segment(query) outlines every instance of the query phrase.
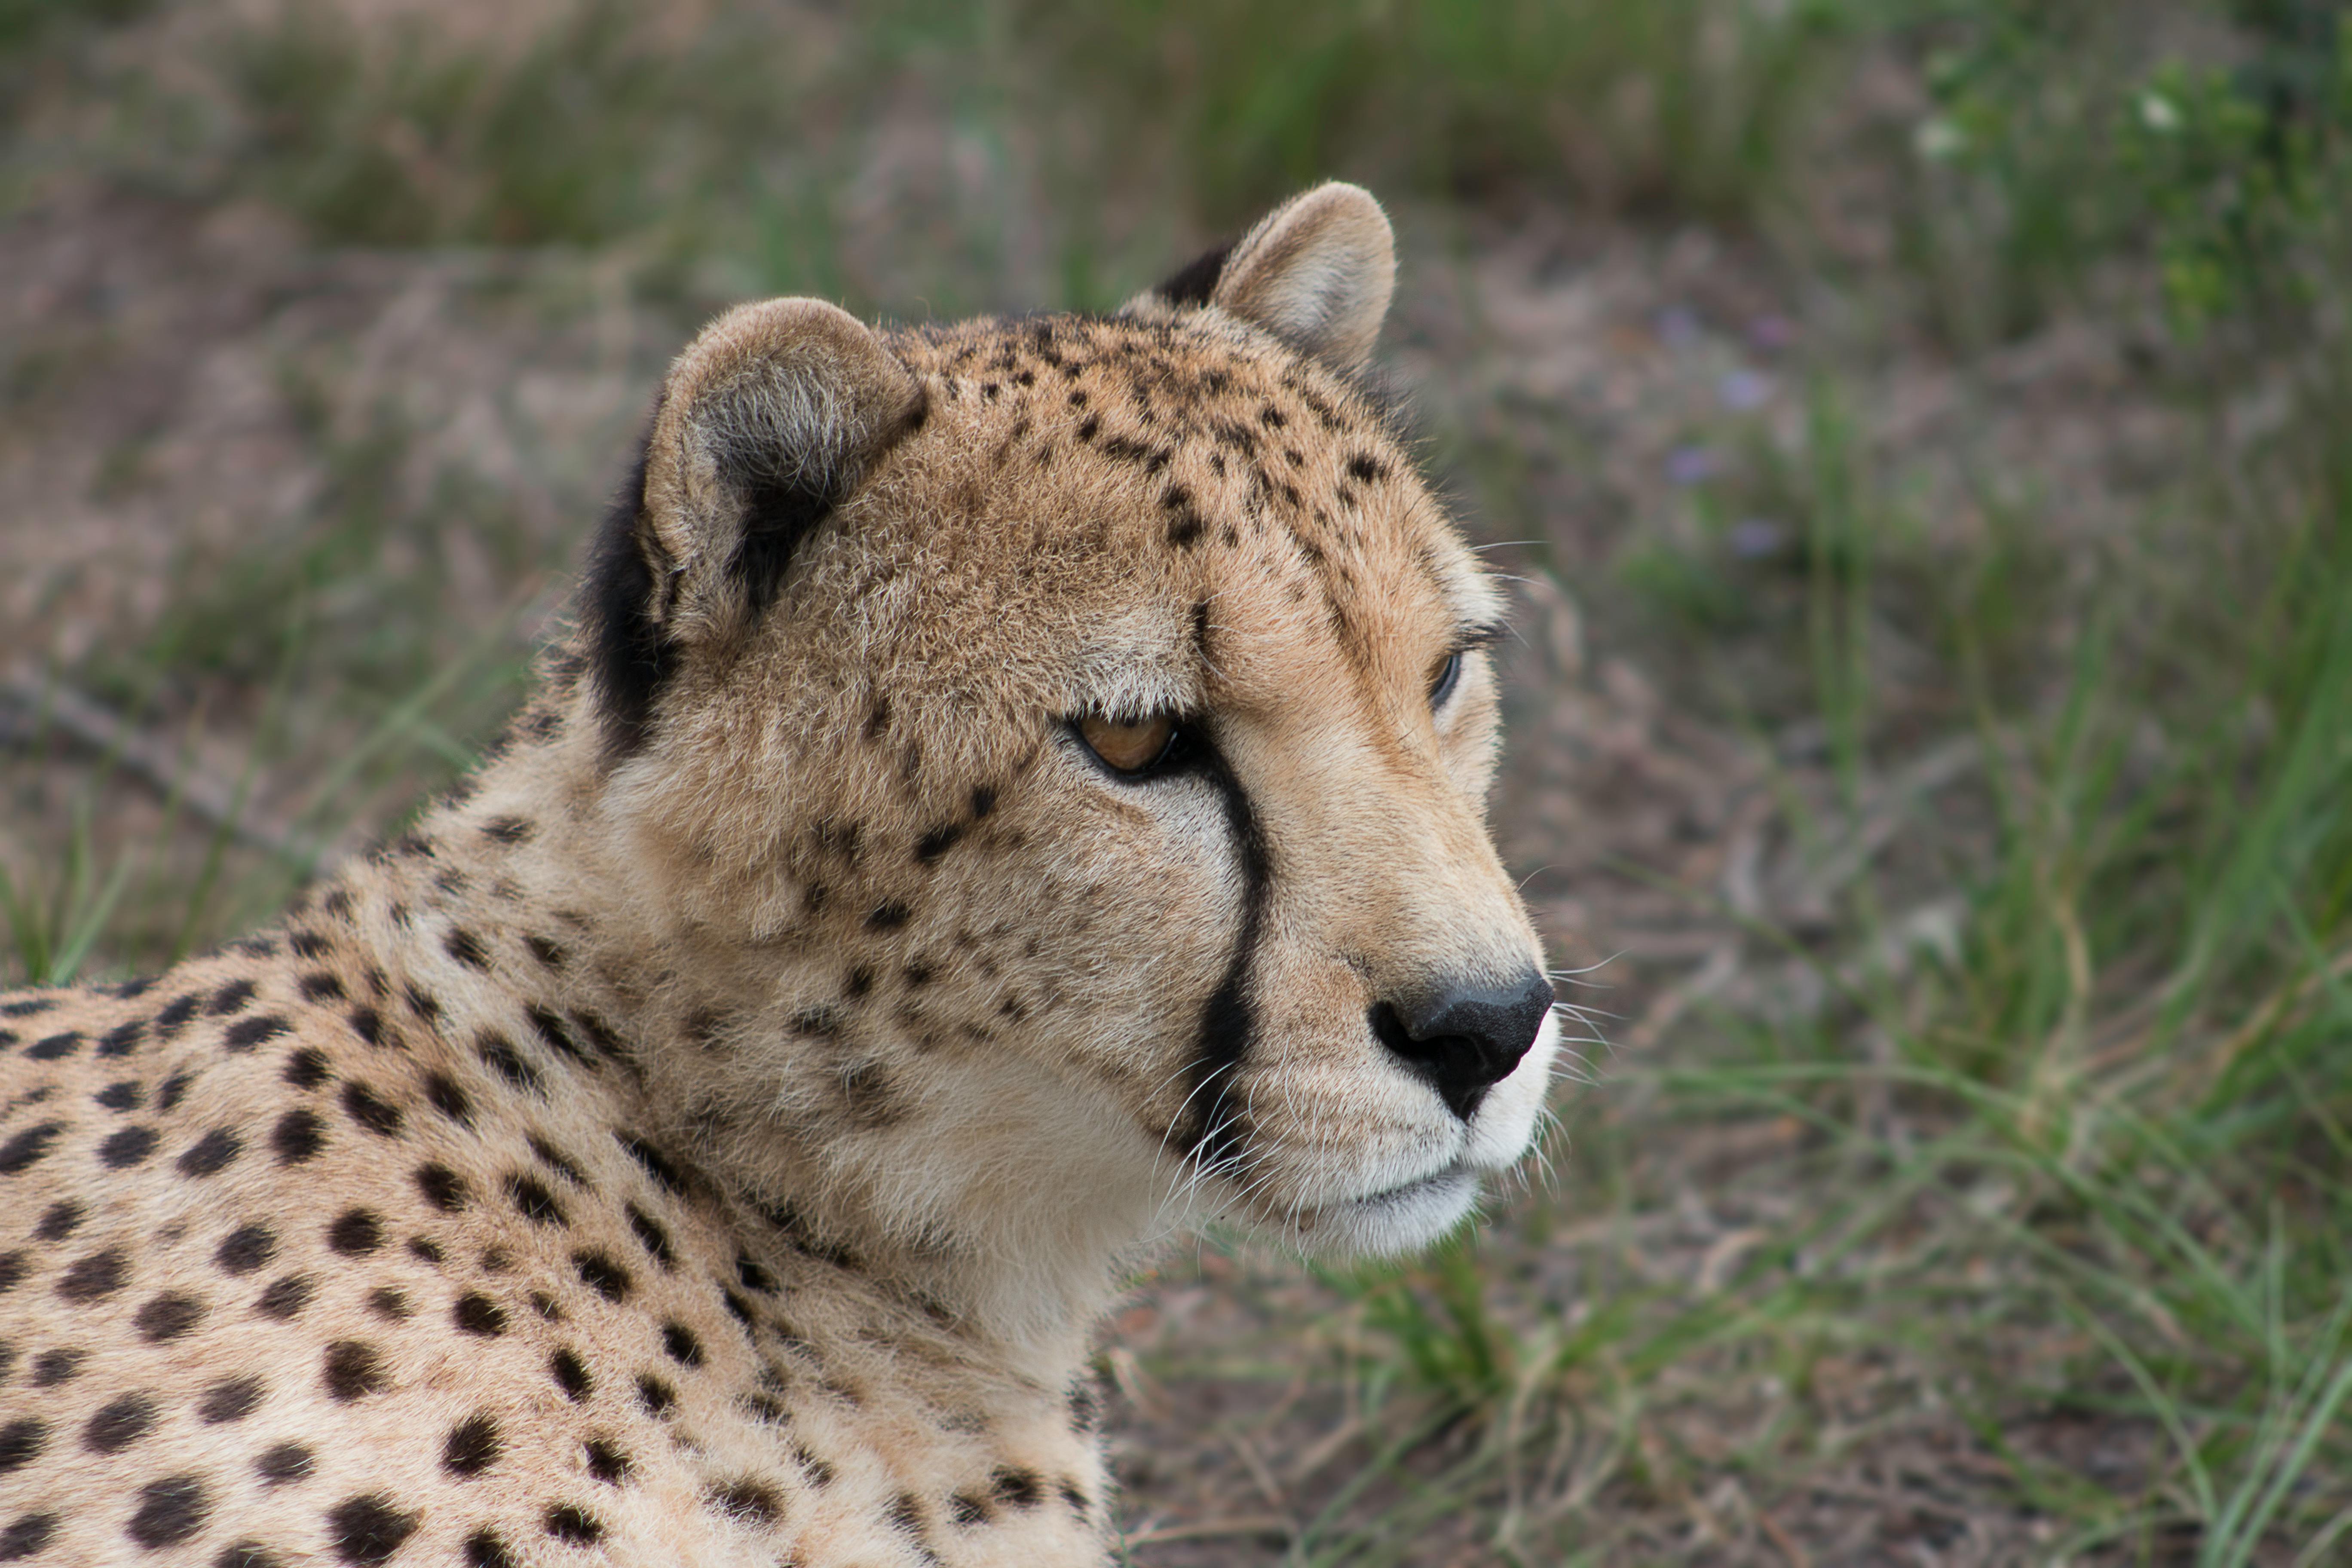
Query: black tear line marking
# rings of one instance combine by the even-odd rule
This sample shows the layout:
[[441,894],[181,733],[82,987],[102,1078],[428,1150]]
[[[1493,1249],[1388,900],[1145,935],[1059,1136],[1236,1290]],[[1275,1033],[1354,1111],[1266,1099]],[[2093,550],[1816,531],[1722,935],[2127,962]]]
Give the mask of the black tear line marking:
[[1247,1136],[1244,1114],[1232,1098],[1233,1080],[1254,1043],[1258,1021],[1251,994],[1252,972],[1270,897],[1272,874],[1265,840],[1247,794],[1222,757],[1211,750],[1205,771],[1218,792],[1243,873],[1243,908],[1239,931],[1220,983],[1203,1005],[1188,1076],[1188,1110],[1176,1134],[1202,1169],[1230,1168],[1241,1154]]

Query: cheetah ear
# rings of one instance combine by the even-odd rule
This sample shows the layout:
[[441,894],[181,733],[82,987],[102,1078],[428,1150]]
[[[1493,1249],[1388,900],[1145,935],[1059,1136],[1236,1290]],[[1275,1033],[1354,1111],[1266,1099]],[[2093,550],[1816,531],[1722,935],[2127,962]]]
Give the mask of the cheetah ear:
[[1368,361],[1392,295],[1395,269],[1392,231],[1379,203],[1360,186],[1334,181],[1306,192],[1272,212],[1229,250],[1206,254],[1166,281],[1154,292],[1169,305],[1212,304],[1261,327],[1295,347],[1344,373],[1354,374]]
[[639,475],[621,499],[590,568],[583,615],[598,649],[599,681],[621,751],[641,739],[658,692],[682,649],[726,640],[754,623],[778,595],[797,546],[858,489],[881,455],[924,421],[923,387],[867,328],[835,305],[810,299],[782,299],[736,307],[708,325],[673,364],[656,405]]

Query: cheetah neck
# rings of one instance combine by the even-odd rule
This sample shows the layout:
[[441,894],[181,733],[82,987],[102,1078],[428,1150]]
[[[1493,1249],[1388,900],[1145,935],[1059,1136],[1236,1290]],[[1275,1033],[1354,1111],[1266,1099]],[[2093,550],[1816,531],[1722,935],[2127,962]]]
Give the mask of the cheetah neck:
[[[1092,1329],[1165,1226],[1158,1150],[1143,1146],[1101,1092],[1010,1059],[965,1064],[924,1082],[924,1115],[887,1130],[844,1123],[837,1110],[841,1084],[860,1064],[794,1026],[803,972],[836,973],[842,955],[725,936],[661,879],[671,852],[614,831],[607,772],[570,736],[589,727],[573,721],[543,742],[520,739],[396,843],[344,879],[362,897],[362,924],[395,973],[428,973],[444,990],[482,992],[521,1017],[504,1031],[552,1093],[593,1098],[618,1126],[639,1129],[686,1162],[741,1225],[785,1224],[803,1244],[850,1259],[877,1284],[991,1343],[996,1360],[1056,1386],[1087,1353]],[[489,1028],[445,998],[444,1036]]]

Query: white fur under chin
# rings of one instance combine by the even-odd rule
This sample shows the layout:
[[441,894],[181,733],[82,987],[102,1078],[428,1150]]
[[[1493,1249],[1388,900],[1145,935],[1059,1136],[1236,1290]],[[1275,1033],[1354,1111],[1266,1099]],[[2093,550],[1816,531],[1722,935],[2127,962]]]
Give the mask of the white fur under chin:
[[1548,1014],[1535,1041],[1512,1074],[1493,1087],[1472,1119],[1462,1152],[1447,1164],[1380,1184],[1363,1196],[1325,1205],[1297,1215],[1283,1240],[1307,1253],[1318,1257],[1389,1256],[1427,1247],[1444,1237],[1469,1215],[1480,1196],[1483,1176],[1508,1170],[1528,1152],[1544,1106],[1559,1042],[1558,1015]]

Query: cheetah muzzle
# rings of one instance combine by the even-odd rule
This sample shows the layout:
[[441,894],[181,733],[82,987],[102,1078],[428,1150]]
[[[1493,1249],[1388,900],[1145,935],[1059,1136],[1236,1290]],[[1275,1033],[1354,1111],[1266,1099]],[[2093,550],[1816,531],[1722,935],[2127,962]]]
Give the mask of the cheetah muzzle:
[[1116,1533],[1087,1362],[1092,1328],[1134,1264],[1162,1238],[1214,1220],[1333,1253],[1410,1249],[1453,1227],[1532,1141],[1556,1047],[1539,945],[1484,826],[1498,705],[1487,655],[1504,604],[1359,381],[1392,289],[1390,226],[1369,195],[1337,184],[1309,192],[1120,311],[877,331],[824,302],[773,300],[720,316],[669,371],[635,472],[595,542],[568,635],[542,657],[534,695],[489,759],[395,844],[307,892],[278,928],[147,982],[12,994],[0,1006],[0,1559],[51,1563],[886,1565],[1101,1563]]

